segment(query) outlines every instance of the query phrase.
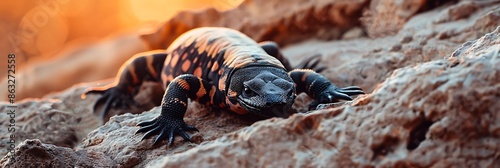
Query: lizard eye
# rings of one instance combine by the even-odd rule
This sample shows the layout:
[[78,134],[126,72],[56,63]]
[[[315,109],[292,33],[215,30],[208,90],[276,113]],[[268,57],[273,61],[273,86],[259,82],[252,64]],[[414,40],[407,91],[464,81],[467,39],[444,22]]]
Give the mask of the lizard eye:
[[252,97],[256,95],[256,93],[246,86],[245,85],[244,90],[242,94],[244,97]]

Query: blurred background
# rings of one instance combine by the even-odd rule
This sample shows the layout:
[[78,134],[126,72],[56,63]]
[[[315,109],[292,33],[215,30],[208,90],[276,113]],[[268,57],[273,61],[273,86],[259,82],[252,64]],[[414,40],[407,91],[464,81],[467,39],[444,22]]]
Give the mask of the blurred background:
[[[0,38],[0,49],[2,60],[6,60],[7,54],[12,53],[17,54],[16,65],[17,71],[29,64],[35,64],[39,62],[57,57],[62,50],[78,46],[81,46],[93,43],[107,37],[132,31],[136,31],[142,28],[153,27],[158,24],[167,20],[177,13],[182,10],[196,10],[211,7],[221,10],[227,10],[235,7],[243,0],[109,0],[105,1],[93,0],[18,0],[14,1],[0,1]],[[6,77],[6,69],[0,72],[0,78]],[[5,67],[8,61],[0,61],[0,66]]]
[[[181,11],[201,11],[209,8],[224,11],[237,7],[243,0],[109,0],[105,1],[91,0],[20,0],[16,1],[0,1],[0,43],[0,67],[7,67],[7,54],[12,53],[16,55],[16,70],[15,75],[16,81],[15,102],[28,98],[39,98],[50,92],[59,91],[78,83],[87,82],[114,77],[118,69],[124,62],[135,54],[149,50],[139,35],[155,32],[163,24]],[[0,101],[7,101],[7,69],[0,70]]]

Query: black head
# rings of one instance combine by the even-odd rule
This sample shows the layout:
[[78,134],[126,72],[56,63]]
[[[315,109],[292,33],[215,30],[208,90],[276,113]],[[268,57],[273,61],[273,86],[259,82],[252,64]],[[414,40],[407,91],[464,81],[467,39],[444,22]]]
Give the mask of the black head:
[[242,108],[251,113],[266,117],[287,117],[295,98],[295,89],[293,81],[288,75],[286,71],[280,68],[268,66],[253,66],[239,69],[232,74],[228,89],[228,97],[231,102],[230,106],[239,106],[236,108]]

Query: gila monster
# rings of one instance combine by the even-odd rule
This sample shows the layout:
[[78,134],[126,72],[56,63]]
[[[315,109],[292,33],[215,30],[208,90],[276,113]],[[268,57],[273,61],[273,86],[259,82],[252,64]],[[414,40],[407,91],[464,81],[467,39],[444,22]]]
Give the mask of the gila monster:
[[340,88],[336,86],[323,76],[313,70],[322,71],[325,67],[316,67],[319,61],[317,56],[304,60],[297,68],[293,68],[288,61],[281,53],[276,43],[269,41],[258,43],[242,33],[228,28],[206,27],[191,30],[178,37],[167,49],[134,56],[122,66],[114,83],[101,87],[92,87],[85,91],[82,96],[91,93],[98,93],[103,95],[96,101],[94,108],[102,106],[101,116],[106,114],[110,108],[127,107],[134,103],[133,97],[138,91],[138,87],[145,81],[161,82],[165,90],[161,105],[161,114],[154,119],[136,124],[141,127],[135,134],[145,132],[142,140],[155,135],[154,144],[168,138],[168,145],[171,145],[174,137],[178,135],[191,142],[190,136],[185,131],[199,131],[195,127],[185,123],[183,118],[188,106],[188,98],[202,104],[226,109],[239,114],[249,113],[265,117],[286,117],[287,112],[291,107],[297,94],[304,92],[314,100],[310,105],[311,109],[322,103],[329,103],[338,101],[339,99],[352,100],[351,96],[364,94],[361,88],[354,86]]

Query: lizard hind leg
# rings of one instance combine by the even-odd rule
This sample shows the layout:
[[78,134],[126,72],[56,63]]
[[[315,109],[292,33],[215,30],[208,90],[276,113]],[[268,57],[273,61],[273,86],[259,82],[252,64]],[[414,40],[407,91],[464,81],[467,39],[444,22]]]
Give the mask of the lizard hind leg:
[[163,50],[157,50],[144,53],[141,53],[128,60],[120,69],[114,83],[101,87],[92,87],[86,90],[82,95],[82,100],[89,94],[100,94],[101,96],[96,102],[93,107],[94,113],[99,116],[106,122],[113,114],[108,113],[112,109],[129,109],[137,106],[133,98],[144,81],[149,81],[160,82],[160,73],[167,55]]
[[133,98],[133,95],[128,94],[120,88],[116,87],[96,87],[94,88],[89,88],[82,94],[82,98],[85,98],[87,94],[101,94],[101,97],[98,98],[93,107],[93,113],[100,118],[104,119],[104,121],[108,121],[112,114],[109,113],[110,110],[119,108],[122,109],[129,109],[134,106],[137,106]]

